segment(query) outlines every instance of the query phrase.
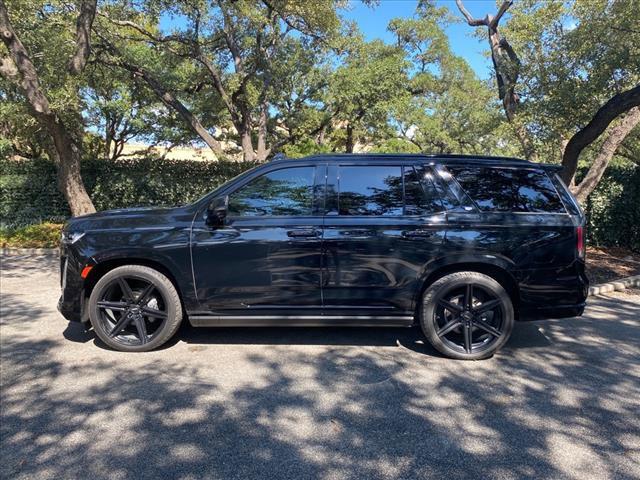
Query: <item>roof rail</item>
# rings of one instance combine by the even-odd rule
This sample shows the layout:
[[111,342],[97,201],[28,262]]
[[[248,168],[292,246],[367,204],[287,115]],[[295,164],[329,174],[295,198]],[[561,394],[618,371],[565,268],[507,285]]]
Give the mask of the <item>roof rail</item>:
[[[373,158],[382,159],[401,159],[412,158],[428,160],[444,160],[446,164],[449,161],[457,163],[465,163],[465,161],[478,165],[484,164],[499,165],[504,162],[505,166],[528,166],[553,170],[561,169],[562,167],[558,165],[539,163],[513,157],[482,155],[460,154],[434,154],[412,153],[322,153],[320,154],[313,154],[303,158],[312,160],[333,159],[365,160]],[[279,153],[272,158],[272,161],[291,160],[283,154]]]
[[461,154],[437,154],[415,153],[330,153],[332,154],[323,153],[321,154],[312,154],[308,158],[347,158],[351,159],[368,158],[405,158],[410,157],[431,159],[457,159],[480,160],[486,160],[490,161],[501,160],[526,164],[532,163],[531,161],[512,157],[481,155]]

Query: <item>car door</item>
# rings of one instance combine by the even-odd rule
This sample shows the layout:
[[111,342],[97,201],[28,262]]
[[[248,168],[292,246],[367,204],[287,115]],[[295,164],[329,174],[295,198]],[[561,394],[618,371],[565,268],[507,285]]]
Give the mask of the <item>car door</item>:
[[203,314],[236,315],[261,315],[280,316],[321,311],[321,256],[322,216],[318,208],[323,203],[326,172],[326,165],[309,164],[290,166],[278,166],[249,180],[229,194],[226,218],[223,225],[214,228],[206,225],[204,220],[194,225],[192,237],[192,259],[197,298]]
[[396,164],[365,164],[361,162],[329,165],[325,224],[323,242],[323,293],[325,314],[366,315],[388,320],[388,316],[401,316],[413,319],[414,300],[426,267],[439,254],[446,232],[446,216],[440,199],[433,185],[428,167]]

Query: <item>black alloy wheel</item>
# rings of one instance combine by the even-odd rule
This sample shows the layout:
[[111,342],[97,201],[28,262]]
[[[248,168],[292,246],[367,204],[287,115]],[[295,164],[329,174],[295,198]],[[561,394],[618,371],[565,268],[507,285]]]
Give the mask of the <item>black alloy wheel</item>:
[[458,272],[441,278],[426,290],[421,321],[425,334],[435,348],[446,355],[461,359],[479,359],[489,357],[505,343],[510,335],[513,325],[513,308],[509,295],[499,283],[490,277],[476,272]]
[[123,351],[143,351],[150,350],[164,343],[175,333],[182,317],[182,312],[179,297],[173,285],[164,275],[148,267],[132,265],[117,268],[104,275],[95,286],[90,299],[90,315],[93,326],[98,336],[111,347]]

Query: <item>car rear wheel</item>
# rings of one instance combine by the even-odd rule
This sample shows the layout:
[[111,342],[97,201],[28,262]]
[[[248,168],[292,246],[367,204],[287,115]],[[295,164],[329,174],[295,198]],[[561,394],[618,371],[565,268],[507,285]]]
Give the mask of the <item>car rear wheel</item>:
[[423,297],[423,303],[420,321],[424,334],[433,346],[446,356],[458,359],[473,360],[483,359],[491,356],[506,343],[512,331],[514,320],[514,312],[512,303],[508,293],[497,281],[486,275],[476,272],[457,272],[442,277],[427,288]]
[[128,265],[116,268],[108,272],[96,283],[89,300],[90,317],[92,325],[99,338],[111,348],[121,351],[149,351],[162,345],[174,335],[182,320],[182,307],[179,296],[173,284],[165,275],[149,267],[138,265]]

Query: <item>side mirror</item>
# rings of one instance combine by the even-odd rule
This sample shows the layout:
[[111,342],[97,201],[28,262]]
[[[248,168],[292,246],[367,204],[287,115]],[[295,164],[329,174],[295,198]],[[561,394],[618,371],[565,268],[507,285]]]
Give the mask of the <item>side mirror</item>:
[[209,205],[206,211],[205,216],[205,221],[208,226],[213,227],[218,227],[223,226],[227,215],[229,198],[228,196],[225,196],[214,199]]

